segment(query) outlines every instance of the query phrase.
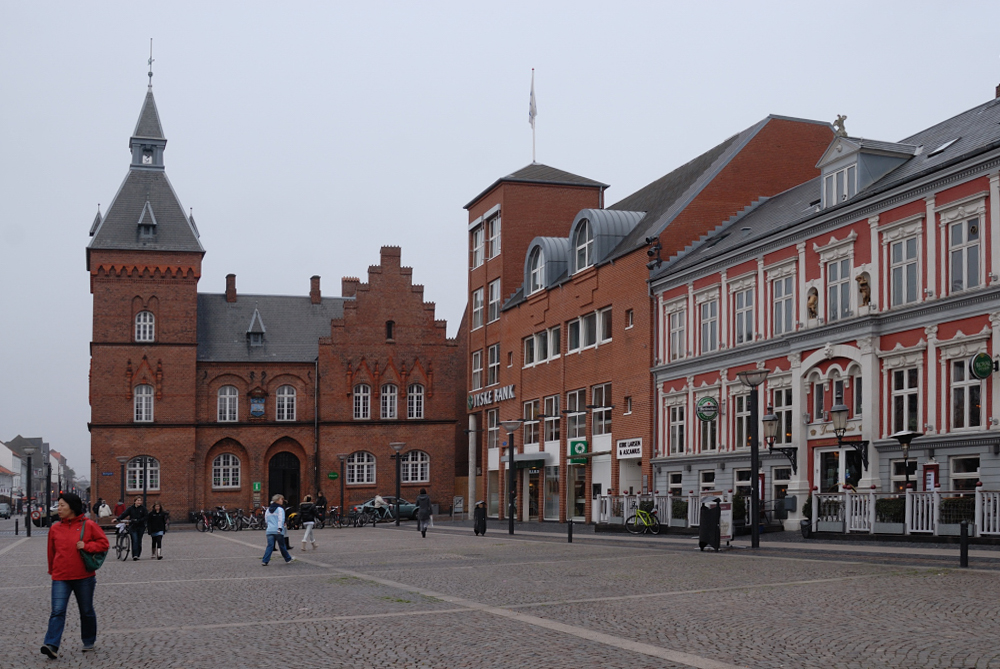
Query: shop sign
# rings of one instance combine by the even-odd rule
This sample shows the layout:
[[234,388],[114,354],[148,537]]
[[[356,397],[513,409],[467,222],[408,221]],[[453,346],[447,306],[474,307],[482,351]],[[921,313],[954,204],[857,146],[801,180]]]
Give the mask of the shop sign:
[[642,439],[640,438],[621,440],[617,441],[617,460],[628,459],[642,458]]
[[704,422],[710,422],[715,421],[719,414],[719,403],[714,397],[704,397],[697,401],[696,409],[697,417]]
[[988,379],[995,369],[995,364],[989,354],[982,352],[972,357],[969,362],[969,368],[972,375],[979,380]]
[[262,488],[262,486],[261,482],[253,482],[252,484],[252,488],[253,492],[260,492]]
[[589,452],[588,441],[581,439],[576,439],[568,441],[568,454],[570,457],[569,464],[586,464],[586,458],[574,458],[573,455],[583,455]]
[[467,399],[467,406],[469,410],[499,402],[515,399],[515,385],[513,384],[501,388],[488,390],[478,393],[469,395]]
[[335,480],[339,478],[339,473],[334,471],[332,471],[328,473],[328,479],[333,480]]

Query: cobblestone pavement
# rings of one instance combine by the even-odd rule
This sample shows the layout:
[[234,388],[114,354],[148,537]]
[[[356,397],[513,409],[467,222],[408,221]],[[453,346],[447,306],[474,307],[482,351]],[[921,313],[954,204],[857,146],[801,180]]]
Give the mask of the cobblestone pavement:
[[483,539],[460,527],[432,529],[424,540],[409,526],[317,531],[318,551],[293,551],[300,561],[284,565],[278,553],[266,569],[259,564],[265,538],[261,532],[220,533],[172,532],[166,535],[164,560],[108,561],[99,573],[95,605],[100,623],[97,653],[81,654],[79,618],[71,604],[60,659],[54,663],[38,653],[48,618],[49,582],[45,567],[45,536],[0,536],[0,668],[65,667],[159,667],[178,669],[265,667],[448,668],[731,668],[932,667],[943,669],[1000,668],[1000,569],[961,570],[908,564],[911,554],[880,564],[832,549],[804,557],[777,549],[700,553],[691,541],[658,542],[581,538],[572,544],[541,533],[490,533]]

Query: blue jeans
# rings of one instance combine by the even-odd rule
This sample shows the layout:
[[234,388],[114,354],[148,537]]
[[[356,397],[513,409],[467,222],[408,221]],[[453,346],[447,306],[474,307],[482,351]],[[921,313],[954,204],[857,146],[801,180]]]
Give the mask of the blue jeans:
[[86,579],[61,581],[57,580],[52,581],[51,600],[51,612],[47,632],[43,643],[59,648],[64,629],[66,612],[70,594],[75,594],[81,618],[81,635],[84,646],[91,646],[95,643],[97,635],[97,620],[93,605],[93,598],[96,582],[96,577],[92,576]]
[[139,529],[137,530],[130,527],[129,532],[131,539],[131,549],[133,557],[137,558],[141,556],[142,548],[142,538],[145,532],[144,528]]
[[288,552],[285,546],[285,539],[283,535],[279,534],[267,534],[267,546],[262,561],[265,564],[269,563],[273,551],[276,543],[285,561],[287,562],[291,561],[291,556]]

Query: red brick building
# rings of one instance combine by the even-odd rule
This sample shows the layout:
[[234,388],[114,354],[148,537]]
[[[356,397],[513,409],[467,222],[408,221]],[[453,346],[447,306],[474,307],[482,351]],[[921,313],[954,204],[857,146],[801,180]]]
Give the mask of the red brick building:
[[222,504],[247,509],[280,491],[293,503],[321,489],[333,503],[344,493],[348,504],[395,492],[395,464],[389,443],[402,442],[402,496],[409,499],[426,486],[434,502],[447,509],[451,502],[464,377],[464,340],[447,338],[445,321],[435,320],[434,305],[423,300],[423,287],[412,283],[412,270],[402,266],[399,247],[382,247],[379,264],[369,268],[368,279],[344,278],[340,297],[322,297],[319,276],[312,276],[309,293],[302,296],[238,295],[235,275],[228,275],[225,295],[197,293],[204,252],[195,222],[183,209],[164,172],[163,155],[166,142],[150,88],[130,143],[133,158],[127,175],[107,212],[95,218],[86,255],[94,303],[90,389],[93,497],[120,498],[120,467],[125,469],[126,495],[144,490],[174,513]]
[[651,459],[655,418],[651,372],[655,362],[653,308],[648,287],[649,238],[658,237],[660,258],[669,258],[763,196],[773,195],[818,174],[815,165],[833,136],[829,124],[770,116],[610,207],[603,208],[604,184],[535,163],[498,181],[468,204],[470,253],[468,332],[469,434],[470,466],[478,466],[477,498],[487,498],[489,515],[505,516],[506,440],[500,421],[523,418],[523,428],[515,432],[517,479],[518,516],[525,520],[593,520],[592,498],[609,490],[640,491],[652,488]]

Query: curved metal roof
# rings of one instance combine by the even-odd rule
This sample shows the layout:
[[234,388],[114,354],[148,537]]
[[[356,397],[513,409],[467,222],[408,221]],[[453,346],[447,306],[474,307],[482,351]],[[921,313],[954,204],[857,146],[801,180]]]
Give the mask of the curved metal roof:
[[524,267],[524,286],[526,290],[530,285],[530,269],[529,264],[531,256],[536,248],[540,249],[543,255],[544,266],[542,276],[543,288],[551,288],[559,279],[567,274],[570,255],[570,246],[569,239],[564,237],[535,237],[529,245],[525,256]]
[[[645,215],[645,212],[599,209],[582,209],[576,216],[570,229],[568,240],[571,249],[578,230],[584,221],[589,221],[593,231],[594,245],[593,264],[599,263],[609,256],[613,250],[636,226]],[[569,271],[574,271],[576,267],[568,267]]]

